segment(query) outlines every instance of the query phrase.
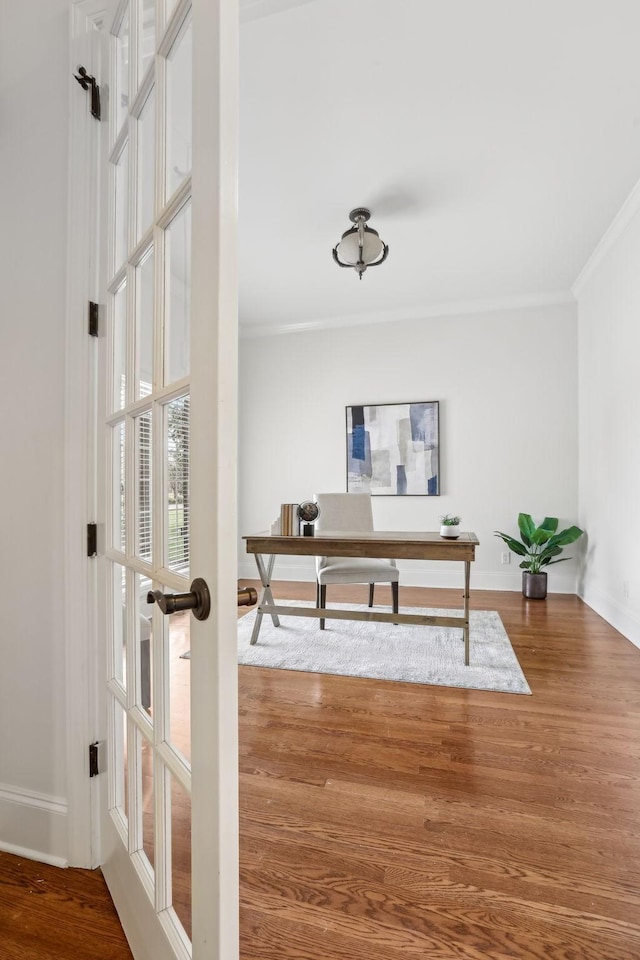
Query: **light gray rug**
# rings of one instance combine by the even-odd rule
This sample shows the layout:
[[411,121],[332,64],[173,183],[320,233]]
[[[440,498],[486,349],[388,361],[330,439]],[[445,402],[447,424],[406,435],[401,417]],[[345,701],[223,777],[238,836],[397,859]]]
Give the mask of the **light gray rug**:
[[[256,610],[238,620],[238,660],[240,664],[309,672],[333,674],[524,694],[531,692],[498,613],[494,611],[470,611],[470,666],[464,666],[464,646],[461,629],[388,624],[362,621],[326,620],[326,630],[320,631],[318,619],[280,616],[280,628],[274,628],[270,617],[264,616],[257,644],[252,647],[249,643],[256,615]],[[436,615],[457,615],[456,610],[406,608],[405,612]],[[305,602],[276,601],[284,605],[312,606]],[[345,604],[331,604],[336,608],[350,609]],[[366,610],[366,606],[355,605],[351,609]]]

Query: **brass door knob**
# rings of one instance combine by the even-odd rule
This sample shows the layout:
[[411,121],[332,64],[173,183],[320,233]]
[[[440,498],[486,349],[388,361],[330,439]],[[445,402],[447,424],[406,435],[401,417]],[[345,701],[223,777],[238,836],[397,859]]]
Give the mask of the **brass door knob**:
[[163,614],[168,615],[185,610],[191,610],[195,618],[199,620],[206,620],[209,616],[211,604],[209,590],[205,581],[198,577],[192,582],[190,592],[179,594],[165,594],[160,591],[149,591],[147,595],[147,603],[156,602]]
[[243,588],[238,588],[237,593],[237,606],[254,605],[257,601],[257,591],[251,587],[245,587]]

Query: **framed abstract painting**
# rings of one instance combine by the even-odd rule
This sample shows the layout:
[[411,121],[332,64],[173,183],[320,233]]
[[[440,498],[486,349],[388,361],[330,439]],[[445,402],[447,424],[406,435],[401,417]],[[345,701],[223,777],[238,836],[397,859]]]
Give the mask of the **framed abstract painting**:
[[372,495],[385,496],[436,496],[440,495],[439,472],[439,401],[348,406],[346,410],[347,466],[347,492],[368,492]]

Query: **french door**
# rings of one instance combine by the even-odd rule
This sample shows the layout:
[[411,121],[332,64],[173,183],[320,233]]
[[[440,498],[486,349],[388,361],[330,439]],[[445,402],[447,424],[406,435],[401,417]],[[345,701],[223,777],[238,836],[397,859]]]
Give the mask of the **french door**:
[[[101,560],[100,612],[105,670],[102,687],[107,728],[108,768],[103,780],[101,835],[103,870],[136,960],[233,960],[238,955],[236,617],[236,250],[237,2],[227,0],[113,0],[105,24],[105,52],[108,65],[103,132],[103,296],[107,333],[101,338],[100,409],[102,463],[99,492],[105,535]],[[166,616],[152,597],[188,592],[195,577],[205,580],[211,596],[211,615],[198,621],[188,610]]]

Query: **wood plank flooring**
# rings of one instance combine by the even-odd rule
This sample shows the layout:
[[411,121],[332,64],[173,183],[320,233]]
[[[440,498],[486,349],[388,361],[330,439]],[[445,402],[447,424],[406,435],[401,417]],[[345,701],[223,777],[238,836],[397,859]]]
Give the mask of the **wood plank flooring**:
[[131,954],[100,871],[61,869],[0,852],[0,957],[4,960],[131,960]]
[[[575,597],[550,595],[546,601],[525,601],[518,593],[474,592],[472,607],[499,610],[533,693],[531,697],[247,668],[241,669],[241,911],[243,960],[352,960],[399,960],[410,956],[448,960],[637,960],[640,956],[640,652]],[[459,591],[403,589],[402,605],[460,606]],[[275,595],[312,598],[308,585],[278,584]],[[362,596],[334,587],[332,599],[366,601]]]
[[[518,593],[472,592],[472,607],[499,611],[532,690],[531,697],[240,667],[241,960],[397,960],[408,957],[467,960],[632,960],[640,959],[640,652],[574,596],[550,595],[546,601],[525,601]],[[5,960],[58,957],[126,960],[130,958],[98,872],[57,871],[0,854],[0,956]],[[460,607],[460,591],[403,589],[401,605]],[[313,586],[280,582],[275,596],[312,599]],[[333,587],[328,600],[366,602],[365,589]],[[23,871],[25,865],[47,875],[45,884]],[[382,587],[376,602],[391,602]]]

